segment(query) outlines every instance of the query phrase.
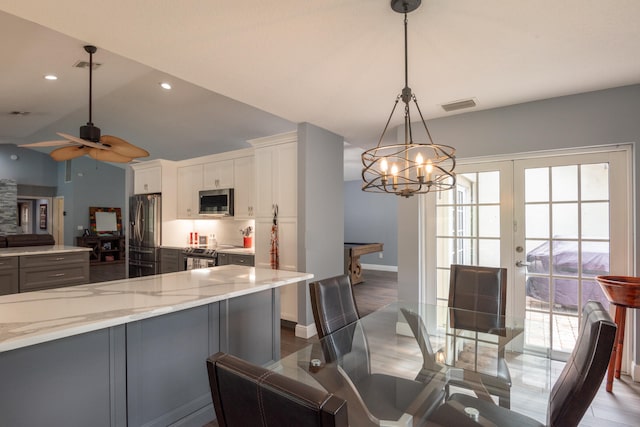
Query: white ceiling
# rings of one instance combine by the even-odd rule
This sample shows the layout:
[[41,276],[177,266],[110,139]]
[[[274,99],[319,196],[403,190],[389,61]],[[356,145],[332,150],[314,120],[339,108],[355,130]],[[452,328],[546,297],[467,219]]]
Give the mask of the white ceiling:
[[[0,142],[52,139],[56,130],[74,133],[87,120],[87,73],[71,67],[76,60],[87,59],[81,45],[91,43],[99,48],[94,60],[105,64],[94,75],[94,121],[105,133],[117,135],[149,150],[155,158],[181,159],[242,147],[245,139],[292,130],[297,122],[309,122],[337,133],[354,146],[369,147],[376,143],[395,98],[403,86],[402,16],[392,11],[387,0],[245,0],[241,2],[216,0],[159,1],[155,0],[60,0],[55,2],[28,0],[0,0],[1,10],[47,27],[42,29],[0,13]],[[640,0],[567,0],[424,0],[420,8],[409,15],[409,81],[426,118],[446,116],[439,104],[474,97],[477,110],[631,84],[640,83]],[[158,92],[155,82],[173,75],[175,89],[169,93]],[[63,74],[55,89],[40,77],[47,72]],[[13,109],[33,112],[27,117],[6,117]]]

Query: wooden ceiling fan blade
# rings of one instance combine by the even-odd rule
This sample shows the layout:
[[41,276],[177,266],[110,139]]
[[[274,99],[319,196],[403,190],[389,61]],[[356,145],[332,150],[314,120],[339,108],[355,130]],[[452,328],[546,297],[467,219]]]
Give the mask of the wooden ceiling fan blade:
[[100,138],[102,143],[111,147],[111,151],[115,152],[123,156],[132,158],[147,157],[149,156],[149,152],[130,143],[120,138],[110,135],[104,135]]
[[80,157],[84,155],[89,154],[91,148],[79,146],[72,146],[70,147],[65,147],[54,150],[49,153],[50,157],[57,161],[64,161],[69,160]]
[[85,146],[103,150],[107,149],[107,147],[105,147],[101,144],[79,138],[65,133],[59,132],[57,132],[58,135],[71,141],[77,144]]
[[132,158],[117,153],[112,150],[106,149],[108,150],[89,148],[89,156],[95,159],[100,161],[120,163],[127,163],[131,162]]
[[77,144],[67,140],[54,140],[52,141],[44,141],[26,144],[21,144],[17,146],[20,147],[27,147],[25,148],[34,147],[51,147],[58,146],[71,145],[76,146]]

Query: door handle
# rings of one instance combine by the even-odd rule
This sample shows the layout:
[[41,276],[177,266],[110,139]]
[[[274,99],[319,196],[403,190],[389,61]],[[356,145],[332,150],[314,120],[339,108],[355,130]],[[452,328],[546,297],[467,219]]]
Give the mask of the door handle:
[[521,261],[520,260],[515,263],[515,265],[518,267],[527,267],[531,265],[530,263]]

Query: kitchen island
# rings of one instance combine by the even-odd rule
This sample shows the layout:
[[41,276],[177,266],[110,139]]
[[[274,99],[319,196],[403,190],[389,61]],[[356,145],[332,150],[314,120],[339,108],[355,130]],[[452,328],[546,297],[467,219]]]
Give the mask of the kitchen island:
[[89,248],[59,245],[45,245],[41,246],[32,246],[0,248],[0,295],[84,284],[89,282]]
[[266,364],[279,359],[280,337],[279,287],[313,278],[312,274],[231,265],[219,267],[11,295],[0,296],[0,425],[131,426],[202,425],[214,418],[205,365],[206,357],[218,351],[229,352],[257,364]]

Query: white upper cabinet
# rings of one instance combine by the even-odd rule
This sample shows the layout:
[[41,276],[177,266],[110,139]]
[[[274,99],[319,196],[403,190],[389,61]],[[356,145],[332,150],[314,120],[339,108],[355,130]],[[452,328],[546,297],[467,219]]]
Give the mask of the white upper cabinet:
[[218,161],[204,164],[204,179],[203,183],[204,189],[225,189],[234,187],[234,160],[225,160],[223,161]]
[[141,194],[160,193],[162,190],[162,173],[161,166],[152,166],[154,167],[149,167],[134,169],[134,194]]
[[255,178],[254,161],[254,157],[243,157],[234,160],[234,194],[235,208],[234,216],[239,219],[250,219],[254,218],[254,182]]
[[278,205],[278,215],[282,217],[297,217],[297,142],[288,142],[257,148],[255,149],[256,177],[256,217],[273,217],[273,205]]
[[194,219],[199,217],[199,192],[203,187],[203,165],[193,165],[191,166],[177,167],[177,217],[184,219]]

